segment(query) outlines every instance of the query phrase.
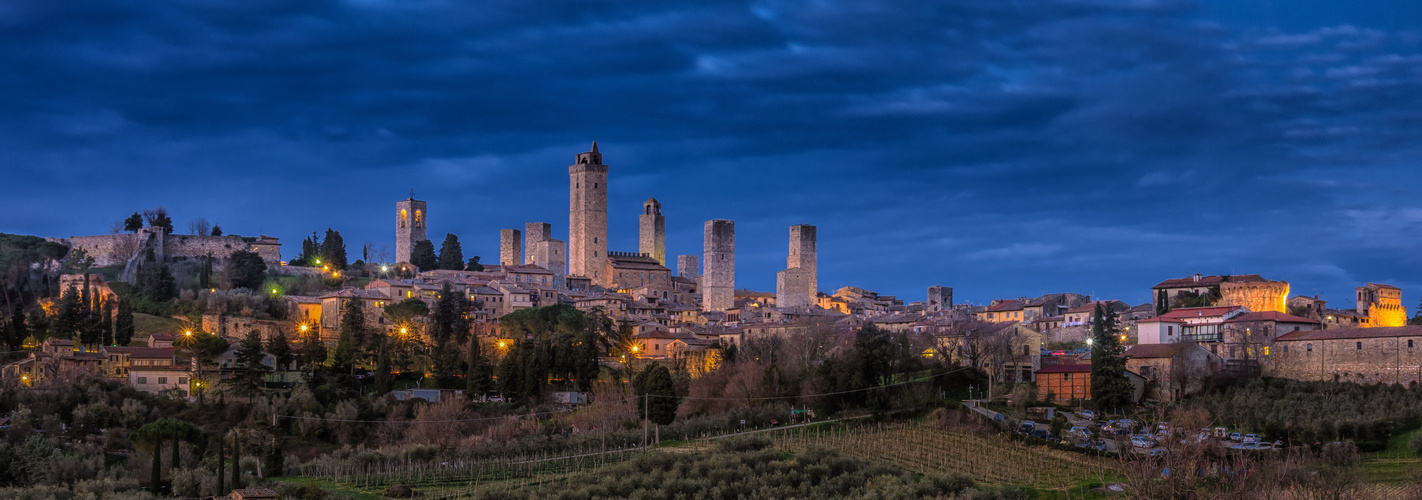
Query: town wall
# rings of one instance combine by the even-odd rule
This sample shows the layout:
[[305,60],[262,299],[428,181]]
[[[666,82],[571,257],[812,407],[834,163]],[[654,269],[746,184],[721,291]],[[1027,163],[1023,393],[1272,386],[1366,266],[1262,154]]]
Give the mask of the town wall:
[[1263,363],[1266,376],[1313,381],[1340,381],[1366,384],[1381,383],[1409,385],[1414,382],[1422,382],[1422,333],[1409,336],[1362,338],[1319,339],[1275,341]]

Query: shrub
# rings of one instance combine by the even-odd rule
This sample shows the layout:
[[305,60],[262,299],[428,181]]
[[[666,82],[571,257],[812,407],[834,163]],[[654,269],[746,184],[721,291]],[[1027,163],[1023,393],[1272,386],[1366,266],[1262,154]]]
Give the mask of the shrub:
[[1408,447],[1416,456],[1422,457],[1422,432],[1415,432],[1408,442]]

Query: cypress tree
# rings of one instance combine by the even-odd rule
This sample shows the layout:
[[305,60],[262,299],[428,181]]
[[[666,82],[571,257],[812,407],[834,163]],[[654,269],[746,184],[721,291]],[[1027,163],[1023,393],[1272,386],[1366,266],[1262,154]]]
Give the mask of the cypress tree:
[[322,266],[329,264],[333,270],[343,270],[348,266],[346,248],[340,233],[332,229],[328,228],[325,234],[324,240],[321,244],[320,253],[322,256]]
[[101,345],[113,345],[114,335],[114,316],[113,305],[111,301],[105,300],[102,309],[102,317],[100,327],[102,334]]
[[224,476],[223,472],[224,458],[223,445],[225,440],[220,434],[217,438],[216,455],[217,455],[216,466],[217,492],[216,490],[215,495],[220,496],[223,494],[224,486]]
[[135,331],[132,307],[128,299],[124,299],[119,302],[117,314],[114,323],[113,337],[114,345],[125,346],[131,341]]
[[237,434],[234,430],[233,437],[233,447],[231,471],[231,479],[232,487],[236,489],[241,487],[240,460],[241,456],[240,447],[240,442]]
[[446,237],[441,246],[438,262],[439,269],[450,270],[464,270],[466,266],[462,252],[462,249],[457,237],[451,233],[447,233]]
[[1117,317],[1113,309],[1104,308],[1098,303],[1093,314],[1091,331],[1093,341],[1091,381],[1091,396],[1097,408],[1110,411],[1121,409],[1131,405],[1133,388],[1129,381],[1125,376],[1125,359],[1122,355],[1124,350],[1120,342],[1117,323]]
[[414,243],[412,248],[410,258],[410,264],[414,265],[420,271],[427,271],[439,268],[439,261],[437,257],[432,243],[428,240],[422,240]]
[[483,396],[492,389],[491,370],[488,358],[484,355],[481,343],[478,338],[474,336],[471,340],[467,353],[466,372],[466,390],[470,397]]

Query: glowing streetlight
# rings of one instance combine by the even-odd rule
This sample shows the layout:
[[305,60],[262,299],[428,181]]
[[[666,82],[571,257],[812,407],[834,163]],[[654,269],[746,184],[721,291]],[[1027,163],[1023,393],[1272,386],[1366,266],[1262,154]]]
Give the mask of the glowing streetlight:
[[278,294],[278,289],[274,288],[271,291],[272,294]]
[[184,332],[186,336],[191,337],[192,335],[192,331],[190,330],[188,330]]
[[506,342],[501,340],[498,344],[498,347],[501,348],[506,348]]
[[408,328],[406,327],[401,327],[400,332],[402,336],[408,333]]
[[384,265],[381,266],[381,271],[383,272],[387,272],[388,270],[388,266]]
[[315,259],[315,261],[314,262],[319,265],[321,263],[320,259]]
[[634,352],[636,352],[639,350],[639,346],[635,346],[635,345],[630,349]]
[[306,332],[308,329],[308,325],[304,324],[302,324],[300,325],[300,329],[302,332]]

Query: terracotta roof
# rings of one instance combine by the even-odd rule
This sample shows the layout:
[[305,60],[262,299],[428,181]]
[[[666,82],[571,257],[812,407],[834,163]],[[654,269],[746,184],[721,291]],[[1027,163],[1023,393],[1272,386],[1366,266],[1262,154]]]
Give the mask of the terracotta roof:
[[1315,320],[1273,311],[1266,311],[1262,312],[1251,312],[1242,314],[1225,321],[1227,323],[1261,321],[1270,321],[1292,323],[1298,323],[1319,324]]
[[503,267],[507,273],[530,274],[553,275],[554,273],[542,267],[534,265],[525,264],[523,265],[512,265]]
[[1183,351],[1197,345],[1191,343],[1172,343],[1168,344],[1138,344],[1129,346],[1122,355],[1128,358],[1171,358]]
[[1177,319],[1165,318],[1160,317],[1157,317],[1138,321],[1138,323],[1185,323],[1185,321]]
[[1015,310],[1021,310],[1024,306],[1024,301],[1013,299],[1015,300],[1006,300],[987,308],[986,311],[991,312]]
[[383,293],[376,290],[354,289],[343,289],[339,291],[322,295],[320,299],[333,298],[345,298],[382,299],[390,299]]
[[1391,327],[1355,328],[1304,331],[1299,331],[1287,333],[1276,338],[1277,341],[1326,340],[1362,338],[1422,337],[1422,325],[1407,325],[1409,326]]
[[1380,289],[1387,289],[1400,290],[1400,288],[1391,285],[1375,283],[1368,283],[1367,286],[1368,287]]
[[[1196,281],[1193,276],[1184,278],[1168,279],[1152,287],[1152,289],[1184,288],[1207,287],[1221,284],[1223,281],[1221,276],[1202,276],[1200,280]],[[1230,277],[1230,282],[1240,283],[1241,282],[1248,282],[1269,281],[1256,274],[1250,274],[1248,275],[1235,275]]]
[[130,347],[122,346],[111,346],[102,348],[105,352],[128,353],[130,358],[159,359],[165,359],[174,357],[175,350],[171,348]]
[[305,296],[288,295],[283,298],[296,303],[315,304],[320,304],[320,299],[315,297]]
[[1209,307],[1183,308],[1175,309],[1158,317],[1162,319],[1174,319],[1193,318],[1217,316],[1222,316],[1227,313],[1243,308],[1239,306],[1213,306]]
[[1051,373],[1086,373],[1091,371],[1091,364],[1057,364],[1045,366],[1035,372],[1036,374]]
[[177,336],[176,334],[153,334],[149,337],[153,340],[176,340]]
[[1092,301],[1087,303],[1070,309],[1067,313],[1094,312],[1096,305],[1099,304],[1119,311],[1128,309],[1124,303],[1116,300],[1108,300],[1104,301]]

